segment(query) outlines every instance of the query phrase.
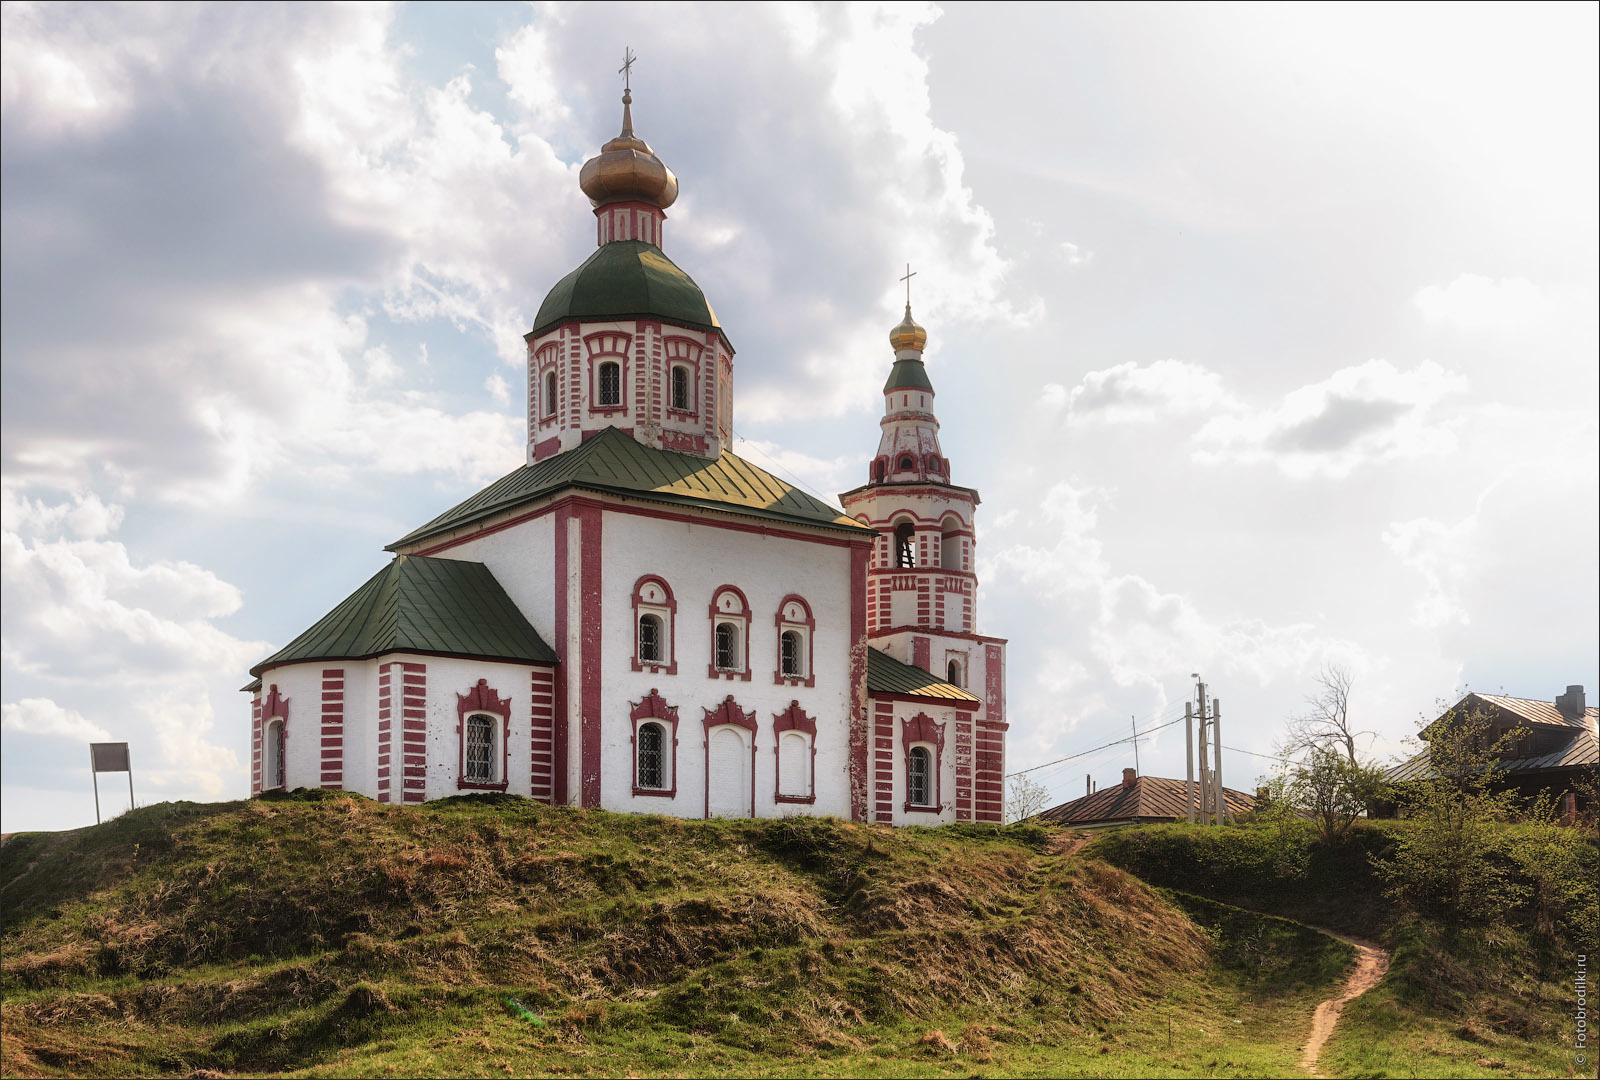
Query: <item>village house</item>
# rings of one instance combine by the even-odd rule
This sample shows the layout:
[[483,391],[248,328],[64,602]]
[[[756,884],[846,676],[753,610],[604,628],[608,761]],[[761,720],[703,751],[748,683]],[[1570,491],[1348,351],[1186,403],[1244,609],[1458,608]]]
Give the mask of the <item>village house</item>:
[[[1584,686],[1571,685],[1552,702],[1499,695],[1469,693],[1426,728],[1424,734],[1453,717],[1476,715],[1488,721],[1487,737],[1493,743],[1509,736],[1510,747],[1493,773],[1495,785],[1531,797],[1552,796],[1558,816],[1569,823],[1595,816],[1593,782],[1600,763],[1600,740],[1597,736],[1600,708],[1586,706]],[[1387,773],[1388,781],[1398,786],[1433,775],[1427,748]],[[1396,803],[1375,808],[1375,816],[1395,816]]]
[[[1122,782],[1118,785],[1090,791],[1084,796],[1041,812],[1030,819],[1036,823],[1079,829],[1096,829],[1128,824],[1188,820],[1190,801],[1189,787],[1187,781],[1139,775],[1134,768],[1124,768]],[[1227,812],[1234,817],[1254,809],[1255,800],[1247,794],[1223,787]]]

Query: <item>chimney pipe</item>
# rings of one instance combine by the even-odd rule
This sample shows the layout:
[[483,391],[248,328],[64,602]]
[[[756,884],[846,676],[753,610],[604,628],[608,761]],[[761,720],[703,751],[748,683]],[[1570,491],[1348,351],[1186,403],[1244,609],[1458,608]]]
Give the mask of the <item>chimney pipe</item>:
[[1558,696],[1555,701],[1555,705],[1561,714],[1571,720],[1582,720],[1586,714],[1586,697],[1584,687],[1578,683],[1567,687],[1566,693]]
[[1133,786],[1137,773],[1134,768],[1123,768],[1123,776],[1122,785],[1125,789]]

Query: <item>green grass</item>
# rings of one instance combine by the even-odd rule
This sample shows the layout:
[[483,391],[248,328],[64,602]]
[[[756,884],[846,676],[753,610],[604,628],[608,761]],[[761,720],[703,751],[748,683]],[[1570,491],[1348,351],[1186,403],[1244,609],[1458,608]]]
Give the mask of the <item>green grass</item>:
[[[0,901],[4,901],[0,1067],[6,1076],[185,1075],[193,1070],[273,1075],[1221,1076],[1292,1076],[1312,1008],[1340,982],[1350,951],[1292,925],[1189,896],[1160,893],[1108,864],[1050,855],[1038,828],[888,829],[827,820],[697,822],[546,807],[513,798],[477,797],[402,809],[321,793],[214,806],[160,805],[75,833],[17,835],[0,850]],[[542,1018],[542,1026],[513,1014],[508,995]]]
[[[1572,1076],[1572,972],[1577,952],[1597,953],[1591,915],[1554,920],[1530,903],[1508,913],[1502,926],[1447,929],[1387,903],[1369,865],[1372,855],[1386,852],[1408,822],[1359,822],[1346,846],[1330,851],[1312,844],[1310,831],[1280,825],[1221,830],[1179,825],[1129,829],[1099,837],[1086,853],[1103,858],[1158,886],[1182,885],[1218,901],[1284,915],[1379,942],[1393,952],[1392,968],[1380,985],[1347,1006],[1320,1062],[1329,1076],[1384,1077]],[[1594,833],[1559,834],[1576,846],[1569,877],[1558,885],[1591,913],[1599,864]],[[1503,826],[1512,842],[1526,844],[1534,827],[1526,825]],[[1561,923],[1590,924],[1587,938],[1564,935]]]

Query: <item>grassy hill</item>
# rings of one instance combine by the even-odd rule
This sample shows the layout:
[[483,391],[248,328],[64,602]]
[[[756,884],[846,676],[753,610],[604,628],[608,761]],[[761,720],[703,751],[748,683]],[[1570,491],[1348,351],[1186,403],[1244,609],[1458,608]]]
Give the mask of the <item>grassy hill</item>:
[[[1594,831],[1560,829],[1541,835],[1535,825],[1499,825],[1522,858],[1508,867],[1513,883],[1527,887],[1527,901],[1507,909],[1496,924],[1452,927],[1413,916],[1384,898],[1382,883],[1372,871],[1372,857],[1386,854],[1412,823],[1400,821],[1362,821],[1342,846],[1330,849],[1313,842],[1311,830],[1264,823],[1222,830],[1182,825],[1163,825],[1111,832],[1098,837],[1084,854],[1118,865],[1153,885],[1180,887],[1228,905],[1270,912],[1376,941],[1393,951],[1393,964],[1384,982],[1348,1007],[1321,1061],[1330,1076],[1569,1076],[1593,1074],[1595,1057],[1590,1049],[1587,1070],[1574,1066],[1573,978],[1578,953],[1596,956],[1600,922],[1595,909],[1600,860]],[[1560,897],[1556,912],[1536,902],[1543,893]],[[1551,839],[1564,858],[1549,861]]]
[[1352,959],[1349,948],[1287,922],[1156,890],[1104,862],[1053,855],[1049,836],[1035,828],[886,829],[825,820],[695,822],[543,807],[523,800],[481,796],[397,809],[345,794],[311,794],[216,805],[162,804],[74,833],[15,835],[1,850],[0,1071],[9,1076],[285,1074],[314,1076],[503,1075],[1292,1075],[1313,1005],[1332,992]]

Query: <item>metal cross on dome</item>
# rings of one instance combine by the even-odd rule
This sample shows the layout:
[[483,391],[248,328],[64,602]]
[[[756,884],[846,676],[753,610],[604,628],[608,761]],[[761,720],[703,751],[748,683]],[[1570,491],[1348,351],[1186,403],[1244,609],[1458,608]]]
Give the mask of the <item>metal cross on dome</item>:
[[631,47],[625,47],[625,61],[623,66],[617,71],[625,75],[625,91],[631,90],[631,68],[637,58],[636,54],[632,52]]
[[910,305],[910,278],[916,276],[916,272],[912,272],[908,262],[906,265],[907,274],[899,280],[906,282],[906,301],[908,309]]

